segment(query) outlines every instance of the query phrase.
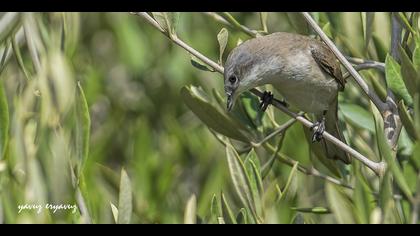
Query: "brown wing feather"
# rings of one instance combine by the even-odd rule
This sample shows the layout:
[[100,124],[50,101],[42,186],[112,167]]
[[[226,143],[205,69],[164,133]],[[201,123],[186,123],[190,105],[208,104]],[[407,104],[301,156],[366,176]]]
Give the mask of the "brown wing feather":
[[340,91],[344,90],[345,84],[346,82],[342,75],[339,62],[337,60],[335,56],[329,48],[324,44],[320,42],[316,42],[315,44],[311,45],[311,52],[313,57],[323,70],[329,74],[334,78],[335,78],[338,83],[340,86]]

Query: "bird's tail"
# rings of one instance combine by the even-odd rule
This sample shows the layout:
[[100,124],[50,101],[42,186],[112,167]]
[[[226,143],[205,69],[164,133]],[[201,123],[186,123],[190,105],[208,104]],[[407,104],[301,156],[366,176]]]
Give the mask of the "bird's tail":
[[[337,138],[343,142],[346,143],[345,139],[342,132],[339,128],[338,121],[338,103],[337,98],[334,103],[335,104],[331,104],[330,108],[326,114],[325,119],[325,130],[330,134]],[[343,161],[346,165],[351,163],[351,159],[350,155],[338,147],[334,144],[324,139],[322,139],[320,143],[323,147],[326,157],[330,159]],[[317,117],[319,121],[323,117]]]
[[[318,160],[334,174],[338,176],[341,176],[339,169],[335,162],[336,160],[340,160],[346,164],[351,164],[351,159],[350,155],[345,152],[335,145],[325,139],[322,139],[318,142],[312,142],[312,132],[308,129],[304,129],[307,140],[309,140],[311,151],[314,153]],[[343,135],[338,125],[338,113],[337,100],[330,108],[326,114],[325,119],[325,131],[337,138],[343,142],[346,143]],[[322,120],[322,114],[315,117],[316,120]]]

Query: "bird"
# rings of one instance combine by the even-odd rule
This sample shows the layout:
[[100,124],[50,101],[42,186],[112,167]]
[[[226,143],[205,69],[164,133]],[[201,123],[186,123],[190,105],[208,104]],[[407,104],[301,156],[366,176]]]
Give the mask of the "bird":
[[[287,104],[291,104],[306,113],[313,114],[316,120],[313,127],[312,143],[320,143],[327,158],[333,160],[340,160],[346,164],[351,164],[351,157],[345,152],[331,143],[322,138],[324,130],[346,143],[338,124],[338,93],[344,90],[346,82],[342,75],[339,62],[331,50],[323,42],[305,35],[285,32],[277,32],[271,34],[250,39],[245,41],[237,46],[229,53],[224,66],[224,88],[227,99],[227,111],[231,110],[240,94],[253,88],[270,84],[281,94]],[[262,97],[260,107],[264,111],[273,98],[273,94],[266,90]]]

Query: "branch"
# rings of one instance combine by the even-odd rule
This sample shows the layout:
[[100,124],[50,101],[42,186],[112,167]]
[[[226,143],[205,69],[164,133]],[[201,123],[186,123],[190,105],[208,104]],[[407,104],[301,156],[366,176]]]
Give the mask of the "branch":
[[[369,168],[373,171],[379,176],[382,176],[385,172],[386,164],[382,162],[378,163],[371,160],[364,156],[341,141],[327,132],[323,132],[323,137],[343,150],[351,155],[356,159],[360,161]],[[224,73],[224,68],[215,62],[200,53],[196,50],[189,46],[177,37],[169,38],[172,41],[189,52],[217,71],[222,74]],[[302,116],[290,111],[284,106],[280,100],[274,98],[272,101],[272,105],[282,111],[286,114],[296,119],[305,126],[309,128],[313,127],[313,123],[307,120]],[[160,31],[165,35],[167,35],[165,31],[159,25],[151,16],[144,12],[133,13],[142,17],[147,21],[153,26]],[[264,94],[258,90],[254,88],[249,91],[261,98]]]

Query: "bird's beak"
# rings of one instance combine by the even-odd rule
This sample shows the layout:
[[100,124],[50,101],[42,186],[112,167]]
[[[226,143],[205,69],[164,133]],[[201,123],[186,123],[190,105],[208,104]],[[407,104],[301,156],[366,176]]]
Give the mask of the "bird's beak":
[[227,110],[230,111],[231,111],[232,107],[233,109],[234,101],[233,94],[231,93],[226,93],[227,97]]

